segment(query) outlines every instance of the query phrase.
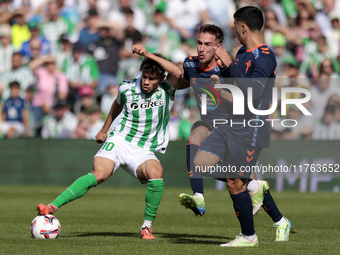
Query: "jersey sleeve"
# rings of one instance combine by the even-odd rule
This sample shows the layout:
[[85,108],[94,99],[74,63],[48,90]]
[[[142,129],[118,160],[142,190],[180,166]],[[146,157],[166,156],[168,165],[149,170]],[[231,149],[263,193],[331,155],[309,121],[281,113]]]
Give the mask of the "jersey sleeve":
[[163,88],[169,96],[171,100],[174,100],[176,88],[172,87],[166,80],[166,79],[162,82],[162,86]]
[[184,60],[183,65],[183,71],[184,69],[183,74],[183,76],[185,79],[189,81],[190,80],[188,72],[188,62],[189,58],[188,57]]
[[118,90],[117,101],[118,104],[122,106],[124,106],[127,101],[127,99],[126,94],[129,89],[130,85],[129,83],[128,85],[128,83],[124,81],[125,82],[120,83]]
[[248,87],[253,88],[253,99],[257,99],[260,98],[265,88],[265,83],[266,85],[269,78],[275,78],[274,74],[276,67],[276,62],[275,57],[271,55],[261,54],[254,62],[252,72],[250,77],[245,76],[237,66],[234,62],[230,64],[228,68],[230,73],[233,78],[237,78],[237,82],[236,82],[238,86],[243,92],[246,96]]

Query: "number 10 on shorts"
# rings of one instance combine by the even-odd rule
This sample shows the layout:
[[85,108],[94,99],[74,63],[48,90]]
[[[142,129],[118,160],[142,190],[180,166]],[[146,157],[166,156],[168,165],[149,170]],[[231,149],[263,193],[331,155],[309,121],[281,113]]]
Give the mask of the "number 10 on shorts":
[[111,151],[115,145],[113,144],[115,143],[109,142],[110,143],[106,142],[105,142],[102,148],[102,150]]

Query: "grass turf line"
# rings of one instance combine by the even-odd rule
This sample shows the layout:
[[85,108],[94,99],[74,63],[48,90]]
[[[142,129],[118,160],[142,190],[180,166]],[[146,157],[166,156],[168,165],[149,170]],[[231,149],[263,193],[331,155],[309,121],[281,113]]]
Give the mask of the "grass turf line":
[[[179,205],[178,198],[179,193],[190,191],[183,189],[165,188],[158,214],[153,226],[153,233],[157,240],[142,240],[139,236],[139,231],[143,221],[145,188],[115,188],[99,187],[91,189],[84,197],[62,207],[55,215],[61,223],[61,234],[59,238],[54,240],[43,240],[33,239],[30,234],[30,223],[36,215],[35,206],[40,203],[48,204],[66,187],[23,186],[1,186],[0,191],[0,254],[45,254],[50,252],[54,254],[206,254],[221,254],[230,253],[229,248],[222,248],[218,245],[232,240],[240,231],[239,224],[234,212],[231,199],[226,191],[206,190],[205,195],[207,213],[202,217],[195,217],[192,212]],[[339,239],[340,223],[338,219],[340,212],[340,207],[338,203],[338,194],[328,193],[309,193],[287,192],[279,193],[271,192],[281,211],[293,223],[293,228],[297,233],[291,234],[289,242],[274,243],[275,233],[271,220],[263,210],[255,218],[255,227],[259,240],[259,247],[251,248],[232,248],[232,254],[338,254],[340,246]]]

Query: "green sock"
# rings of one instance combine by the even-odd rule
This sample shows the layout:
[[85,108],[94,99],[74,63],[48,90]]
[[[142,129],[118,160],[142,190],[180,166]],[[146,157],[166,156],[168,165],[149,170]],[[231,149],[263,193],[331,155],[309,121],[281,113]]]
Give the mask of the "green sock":
[[156,216],[159,205],[160,204],[164,188],[164,185],[163,180],[149,180],[148,185],[147,191],[145,197],[146,204],[145,209],[145,220],[153,221]]
[[51,204],[59,208],[67,203],[79,198],[86,194],[91,187],[93,187],[97,186],[97,181],[93,173],[90,173],[81,177],[80,177],[76,180],[62,193],[54,200]]

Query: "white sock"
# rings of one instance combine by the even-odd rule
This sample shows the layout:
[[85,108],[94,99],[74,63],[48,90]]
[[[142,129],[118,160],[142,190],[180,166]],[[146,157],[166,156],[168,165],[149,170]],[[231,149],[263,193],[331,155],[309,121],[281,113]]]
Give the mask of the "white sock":
[[151,228],[152,226],[153,221],[145,220],[144,221],[144,222],[141,228],[141,231],[144,227],[148,227]]
[[256,235],[256,234],[250,236],[246,236],[242,234],[247,240],[251,241],[255,240],[257,236]]
[[251,192],[252,193],[257,191],[259,187],[259,185],[257,181],[258,180],[254,180],[254,179],[252,180],[248,183],[247,188],[248,192]]
[[199,197],[204,201],[204,195],[201,193],[195,193],[194,196],[198,196]]
[[286,223],[287,222],[285,218],[283,216],[279,221],[273,223],[278,226]]

